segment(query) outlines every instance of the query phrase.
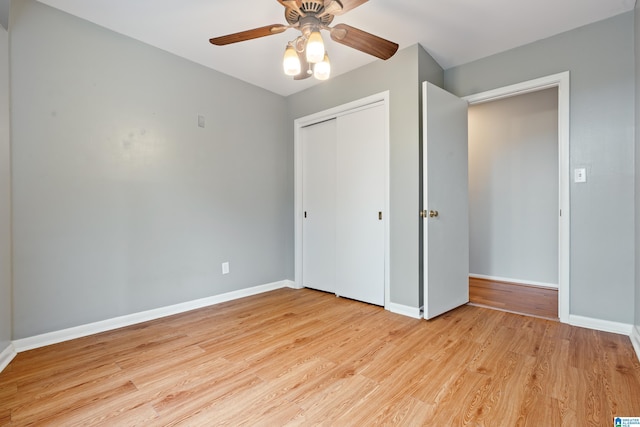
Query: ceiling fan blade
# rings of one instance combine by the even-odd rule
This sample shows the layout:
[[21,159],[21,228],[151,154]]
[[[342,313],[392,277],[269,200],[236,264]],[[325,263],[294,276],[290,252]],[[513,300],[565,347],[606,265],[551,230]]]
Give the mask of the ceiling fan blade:
[[303,50],[302,52],[297,51],[298,57],[300,61],[301,66],[301,70],[299,74],[295,76],[294,75],[294,80],[302,80],[311,77],[313,73],[308,71],[312,70],[309,65],[309,64],[306,59],[306,55]]
[[290,27],[280,24],[275,24],[249,30],[227,35],[213,38],[209,40],[211,44],[221,46],[244,41],[281,33],[288,29]]
[[358,29],[345,24],[338,24],[330,29],[332,40],[363,52],[377,57],[384,60],[391,58],[396,52],[399,46],[395,43]]
[[332,14],[334,15],[340,15],[345,13],[367,2],[369,0],[339,0],[342,5],[342,6],[341,10],[335,13]]

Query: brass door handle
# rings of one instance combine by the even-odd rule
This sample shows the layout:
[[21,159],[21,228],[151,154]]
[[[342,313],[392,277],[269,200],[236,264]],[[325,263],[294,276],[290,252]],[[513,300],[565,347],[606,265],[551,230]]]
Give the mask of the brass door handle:
[[431,211],[423,210],[421,211],[420,212],[420,217],[423,218],[427,218],[427,216],[432,218],[434,217],[438,217],[439,215],[438,211],[430,210]]

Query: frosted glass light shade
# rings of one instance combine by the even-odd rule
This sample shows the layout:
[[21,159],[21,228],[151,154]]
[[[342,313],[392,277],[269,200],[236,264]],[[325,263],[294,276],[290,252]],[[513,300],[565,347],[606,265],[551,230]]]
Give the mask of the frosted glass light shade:
[[299,74],[301,70],[300,60],[296,51],[291,45],[288,45],[285,51],[283,61],[283,65],[284,73],[289,76],[295,76]]
[[306,58],[308,62],[313,64],[321,62],[323,60],[325,53],[324,43],[323,42],[322,37],[319,31],[313,31],[310,35],[307,42],[306,47]]
[[314,69],[314,77],[319,80],[326,80],[330,77],[331,67],[329,59],[327,54],[325,53],[324,57],[322,61],[315,64]]

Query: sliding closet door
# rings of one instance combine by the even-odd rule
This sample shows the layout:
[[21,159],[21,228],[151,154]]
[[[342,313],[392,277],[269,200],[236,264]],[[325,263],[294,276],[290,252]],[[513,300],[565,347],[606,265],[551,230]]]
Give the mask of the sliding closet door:
[[337,132],[338,136],[336,174],[337,179],[336,196],[336,293],[342,296],[378,305],[384,305],[384,223],[387,219],[384,211],[385,183],[385,170],[384,159],[386,124],[385,108],[381,104],[337,117]]
[[303,233],[302,246],[303,272],[302,276],[303,286],[319,290],[336,293],[335,247],[336,243],[336,120],[334,119],[302,128],[303,174]]

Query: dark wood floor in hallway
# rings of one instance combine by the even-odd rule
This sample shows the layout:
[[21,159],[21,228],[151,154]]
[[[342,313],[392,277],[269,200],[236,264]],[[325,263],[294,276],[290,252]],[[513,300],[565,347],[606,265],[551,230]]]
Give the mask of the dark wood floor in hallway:
[[406,318],[377,307],[310,290],[283,289],[19,354],[0,375],[0,426],[158,425],[238,425],[265,426],[303,425],[548,426],[610,426],[614,416],[640,416],[640,365],[628,337],[569,326],[558,322],[466,305],[430,321]]
[[558,290],[550,288],[475,278],[469,278],[469,299],[471,304],[485,307],[554,320],[558,320]]

